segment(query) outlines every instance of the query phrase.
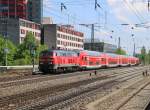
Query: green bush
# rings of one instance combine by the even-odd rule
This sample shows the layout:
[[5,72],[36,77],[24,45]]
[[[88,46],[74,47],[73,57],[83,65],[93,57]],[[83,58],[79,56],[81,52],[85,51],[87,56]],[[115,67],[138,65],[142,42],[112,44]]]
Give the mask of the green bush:
[[8,48],[9,52],[8,50],[7,59],[8,65],[13,65],[14,58],[15,52],[16,54],[16,49],[17,49],[15,45],[9,40],[7,39],[8,40],[3,39],[5,38],[0,35],[0,65],[5,65],[5,59],[6,55],[4,49],[7,48]]
[[[31,53],[31,49],[35,49],[35,63],[38,64],[39,54],[42,51],[48,48],[46,47],[48,46],[42,45],[37,41],[36,40],[33,34],[29,32],[29,34],[28,32],[23,43],[17,46],[12,43],[11,41],[7,40],[7,48],[9,49],[9,53],[7,54],[8,58],[7,59],[8,65],[30,65],[32,64],[32,60],[33,56]],[[0,65],[5,65],[5,52],[4,52],[6,41],[4,38],[5,37],[0,36]]]

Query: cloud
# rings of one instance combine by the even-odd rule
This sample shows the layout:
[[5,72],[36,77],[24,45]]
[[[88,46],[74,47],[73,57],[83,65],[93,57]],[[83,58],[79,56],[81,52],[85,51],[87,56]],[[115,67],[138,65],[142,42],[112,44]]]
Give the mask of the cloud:
[[43,0],[43,2],[44,8],[49,7],[53,6],[52,5],[50,0]]
[[[131,7],[132,6],[137,10],[142,13],[143,11],[145,13],[147,10],[147,4],[148,3],[144,2],[140,1],[142,2],[135,2],[131,4],[130,2]],[[128,3],[129,3],[129,2],[128,1]]]
[[[135,18],[136,17],[135,13],[139,15],[140,16],[144,16],[145,13],[146,15],[147,10],[147,6],[146,6],[147,4],[139,0],[138,1],[128,0],[107,0],[107,1],[113,12],[118,19],[120,21],[124,23],[132,24],[132,23],[136,21],[132,18]],[[141,19],[143,19],[142,17]]]
[[107,1],[109,5],[110,6],[111,6],[113,13],[113,14],[117,15],[116,16],[121,22],[126,23],[130,23],[131,21],[130,20],[125,14],[127,10],[125,6],[124,8],[122,5],[122,2],[117,0],[107,0]]
[[96,36],[110,36],[111,34],[111,33],[105,30],[101,30],[99,31],[95,31]]

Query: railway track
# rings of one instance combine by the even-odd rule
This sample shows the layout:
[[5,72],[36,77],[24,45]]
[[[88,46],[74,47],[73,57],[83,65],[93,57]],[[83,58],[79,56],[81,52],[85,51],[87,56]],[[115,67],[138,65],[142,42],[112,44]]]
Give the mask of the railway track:
[[[75,83],[73,83],[69,85],[66,84],[66,85],[59,87],[50,88],[40,89],[35,91],[31,91],[24,93],[11,96],[5,97],[0,98],[0,108],[8,109],[9,108],[16,108],[21,107],[21,109],[23,105],[30,105],[31,102],[33,102],[31,105],[33,106],[26,106],[23,108],[27,109],[31,108],[35,109],[35,110],[39,108],[39,106],[38,107],[36,103],[35,105],[34,102],[38,102],[38,100],[43,100],[46,101],[46,97],[50,97],[47,100],[51,101],[52,102],[47,104],[51,104],[51,106],[55,105],[54,102],[56,102],[58,103],[62,101],[64,102],[69,99],[71,98],[71,99],[79,95],[85,94],[94,91],[92,90],[97,90],[100,86],[101,90],[105,85],[108,86],[110,85],[110,87],[117,84],[115,83],[121,83],[119,82],[121,81],[117,82],[116,79],[110,80],[107,76],[106,79],[110,81],[105,82],[105,84],[101,82],[100,84],[99,80],[104,79],[106,78],[102,77],[104,78],[100,77],[102,78],[98,78],[88,79],[88,80]],[[142,71],[146,69],[146,67],[142,68],[140,68],[140,72],[139,70],[138,74],[134,74],[137,72],[137,69],[134,69],[126,72],[128,73],[132,72],[132,75],[127,74],[123,74],[126,76],[121,76],[122,74],[117,75],[121,77],[117,79],[120,80],[124,78],[130,77],[130,79],[137,77],[141,74]],[[42,102],[42,105],[40,104],[40,108],[43,104],[43,101],[39,101],[38,105]],[[44,106],[50,106],[46,104],[46,102],[44,102]],[[64,90],[73,91],[68,93],[67,91]],[[126,79],[123,81],[130,80],[128,79]],[[34,100],[32,99],[36,99],[36,101]],[[64,95],[62,94],[67,93]],[[61,96],[58,95],[61,94]],[[97,82],[96,84],[94,83]],[[57,91],[57,95],[56,93]],[[94,84],[96,85],[93,85]],[[61,92],[63,93],[60,93]]]
[[[145,88],[148,86],[150,86],[150,83],[149,78],[146,78],[142,79],[124,88],[113,93],[108,96],[105,97],[99,101],[91,107],[88,104],[88,110],[93,110],[91,109],[97,110],[127,110],[128,107],[127,107],[124,109],[123,108],[130,100]],[[135,110],[133,109],[135,108],[131,108],[131,105],[130,108],[131,109]]]
[[[17,71],[13,70],[8,72],[16,73],[16,72],[21,74],[22,72],[23,75],[18,76],[4,77],[0,77],[0,83],[9,82],[7,83],[11,82],[10,83],[15,81],[18,82],[16,81],[26,80],[30,80],[31,79],[32,81],[32,77],[34,79],[38,78],[53,77],[53,78],[66,77],[72,76],[75,75],[73,76],[80,74],[82,75],[83,73],[81,72],[76,72],[64,74],[57,74],[59,75],[50,73],[46,75],[37,74],[39,75],[24,74],[25,73],[32,72],[27,70],[26,72],[25,70],[17,72],[19,71],[15,70]],[[96,71],[103,72],[108,71],[113,70],[111,71],[118,69],[116,70],[121,70],[127,68],[125,69],[129,69],[130,68],[132,67],[127,67],[119,67],[117,68],[100,69]],[[144,67],[142,66],[138,66],[134,67],[131,68],[133,68],[135,68],[135,69],[139,67]],[[86,72],[83,74],[91,72],[92,71],[83,71]]]
[[[13,80],[11,78],[10,82],[9,80],[4,80],[6,81],[2,80],[0,82],[0,88],[5,88],[11,86],[16,86],[28,84],[37,83],[39,82],[52,80],[57,79],[69,77],[73,77],[74,76],[88,74],[94,71],[92,69],[91,71],[77,72],[68,74],[52,75],[42,76],[44,75],[39,75],[35,76],[37,75],[27,76],[21,77],[17,77],[17,79]],[[97,70],[97,71],[102,73],[105,72],[109,72],[107,71],[111,72],[116,71],[116,70],[120,72],[125,71],[124,69],[126,69],[128,71],[139,69],[144,67],[135,67],[131,68],[127,67],[128,68],[119,68],[115,69],[117,68],[113,68],[106,70],[107,69]],[[114,73],[110,74],[108,75],[113,75]]]
[[[30,109],[38,110],[45,109],[52,110],[56,110],[64,108],[67,106],[73,105],[75,103],[81,99],[85,98],[86,97],[90,97],[91,95],[95,95],[95,93],[99,92],[97,91],[101,91],[105,88],[106,91],[106,88],[111,88],[113,86],[118,84],[119,83],[129,80],[138,76],[138,75],[136,76],[132,75],[128,77],[126,76],[118,78],[116,80],[112,80],[104,82],[103,83],[99,82],[92,83],[86,86],[80,86],[77,88],[72,90],[68,90],[65,92],[55,96],[47,98],[49,99],[47,100],[41,101],[35,104],[30,105],[32,106],[27,106],[19,109],[23,110]],[[123,79],[123,80],[118,82],[117,80],[120,80]]]

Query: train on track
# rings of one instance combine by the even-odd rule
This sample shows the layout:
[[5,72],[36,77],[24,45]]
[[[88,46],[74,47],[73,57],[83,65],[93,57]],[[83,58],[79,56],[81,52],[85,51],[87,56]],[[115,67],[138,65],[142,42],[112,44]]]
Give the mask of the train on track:
[[39,62],[39,69],[40,71],[45,73],[48,72],[62,72],[71,70],[72,71],[84,70],[91,69],[107,68],[114,67],[125,66],[129,66],[138,65],[140,62],[138,58],[131,56],[124,55],[120,55],[109,53],[105,53],[93,51],[84,50],[80,51],[59,50],[45,50],[40,53]]

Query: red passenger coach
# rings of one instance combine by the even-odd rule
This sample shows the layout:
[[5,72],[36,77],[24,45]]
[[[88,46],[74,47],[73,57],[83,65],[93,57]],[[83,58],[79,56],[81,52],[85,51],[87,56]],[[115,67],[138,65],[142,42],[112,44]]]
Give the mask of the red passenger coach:
[[108,63],[108,61],[107,54],[105,53],[101,53],[100,58],[101,56],[101,66],[103,67],[107,67]]
[[130,65],[130,61],[129,58],[131,57],[124,55],[120,55],[120,66],[129,66]]
[[39,67],[40,71],[45,72],[52,71],[56,72],[54,71],[65,71],[66,69],[68,70],[72,69],[70,70],[74,70],[78,69],[79,65],[79,58],[77,53],[73,51],[61,50],[45,50],[47,51],[43,51],[40,55],[39,63]]
[[115,67],[119,66],[119,55],[107,53],[107,57],[106,58],[108,62],[107,65],[107,67]]
[[94,51],[90,51],[84,50],[85,51],[80,51],[79,56],[80,62],[79,62],[81,70],[82,69],[96,69],[101,67],[102,66],[101,63],[101,56],[100,58],[101,53],[99,52]]
[[140,63],[140,62],[139,58],[136,58],[136,65],[139,65]]
[[[136,57],[135,57],[130,57],[130,64],[131,66],[134,65],[138,65],[136,64],[138,60]],[[139,64],[139,63],[138,62],[138,64]]]

